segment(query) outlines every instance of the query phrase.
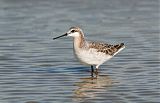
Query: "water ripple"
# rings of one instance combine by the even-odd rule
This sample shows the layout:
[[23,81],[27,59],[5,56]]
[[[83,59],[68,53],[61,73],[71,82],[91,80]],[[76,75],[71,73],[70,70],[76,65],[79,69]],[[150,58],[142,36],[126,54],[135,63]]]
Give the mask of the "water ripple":
[[[123,0],[116,1],[110,0],[102,0],[100,1],[92,0],[92,2],[88,0],[81,1],[75,0],[46,0],[48,1],[41,0],[37,1],[11,0],[4,0],[0,2],[0,79],[0,102],[3,103],[73,103],[100,103],[157,103],[160,101],[159,96],[160,95],[159,88],[160,83],[159,74],[160,73],[159,69],[160,65],[159,58],[159,26],[158,22],[159,17],[158,12],[158,0],[131,0],[133,1]],[[53,37],[64,33],[69,27],[74,25],[79,26],[83,28],[87,39],[93,40],[104,41],[108,43],[117,43],[124,42],[126,46],[124,50],[109,61],[105,63],[100,67],[99,76],[97,79],[90,77],[90,67],[81,65],[74,57],[71,39],[67,38],[63,38],[56,41],[51,40]]]

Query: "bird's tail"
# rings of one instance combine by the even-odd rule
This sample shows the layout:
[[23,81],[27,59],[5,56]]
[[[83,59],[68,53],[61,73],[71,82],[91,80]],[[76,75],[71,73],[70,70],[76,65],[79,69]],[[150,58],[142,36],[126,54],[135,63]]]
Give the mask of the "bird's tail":
[[119,52],[125,48],[125,47],[124,43],[121,43],[119,44],[113,46],[118,50],[113,54],[115,55]]

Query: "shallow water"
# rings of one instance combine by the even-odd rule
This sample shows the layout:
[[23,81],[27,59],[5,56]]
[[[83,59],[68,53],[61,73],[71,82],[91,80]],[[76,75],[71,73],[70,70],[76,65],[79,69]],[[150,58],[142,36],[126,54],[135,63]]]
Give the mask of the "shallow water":
[[[0,103],[75,103],[79,102],[80,103],[158,103],[160,94],[159,63],[159,31],[158,0],[101,0],[99,1],[95,0],[89,1],[91,0],[1,0],[0,3]],[[82,27],[88,39],[102,41],[109,43],[118,43],[123,42],[126,44],[126,48],[109,61],[103,64],[100,69],[100,76],[96,79],[90,77],[90,67],[85,66],[80,64],[74,57],[72,49],[72,38],[64,38],[54,41],[51,39],[54,37],[62,34],[68,30],[68,28],[75,25]]]

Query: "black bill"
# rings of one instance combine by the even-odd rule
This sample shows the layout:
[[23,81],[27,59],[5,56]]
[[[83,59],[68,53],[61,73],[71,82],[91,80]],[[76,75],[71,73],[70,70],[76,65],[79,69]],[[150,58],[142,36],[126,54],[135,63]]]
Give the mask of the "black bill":
[[67,33],[63,34],[63,35],[53,38],[53,40],[57,39],[61,37],[67,36]]

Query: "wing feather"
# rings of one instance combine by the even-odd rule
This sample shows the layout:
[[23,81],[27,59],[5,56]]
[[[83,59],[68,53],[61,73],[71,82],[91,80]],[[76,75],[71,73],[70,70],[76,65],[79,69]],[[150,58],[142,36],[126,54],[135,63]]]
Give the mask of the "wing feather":
[[95,42],[90,42],[89,44],[89,48],[93,48],[97,50],[97,52],[101,52],[112,56],[117,52],[118,52],[118,50],[122,48],[123,46],[124,48],[124,43],[122,43],[114,45],[109,44],[105,43]]

